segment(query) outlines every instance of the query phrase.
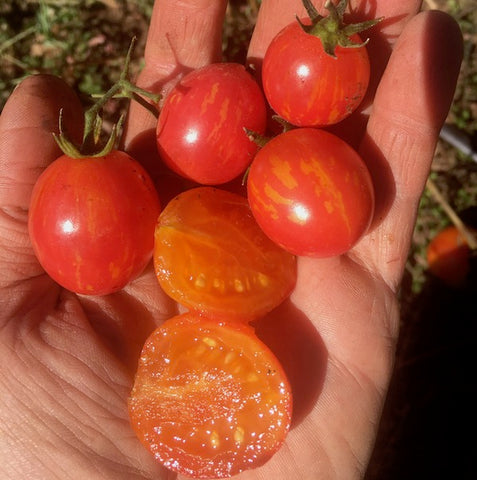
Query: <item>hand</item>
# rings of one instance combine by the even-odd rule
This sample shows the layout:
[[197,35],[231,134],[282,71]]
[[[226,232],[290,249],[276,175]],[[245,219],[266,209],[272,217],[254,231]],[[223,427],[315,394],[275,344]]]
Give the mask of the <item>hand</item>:
[[[274,348],[289,375],[295,398],[294,423],[284,446],[265,466],[239,475],[244,479],[351,479],[363,477],[369,459],[392,369],[399,319],[397,293],[405,264],[419,200],[429,169],[438,135],[449,108],[460,64],[461,38],[455,23],[447,15],[436,12],[418,13],[419,0],[382,0],[371,3],[357,0],[353,13],[357,18],[385,16],[385,20],[369,32],[372,63],[375,79],[372,88],[373,105],[343,125],[343,135],[357,146],[371,170],[376,186],[377,207],[375,221],[369,233],[348,255],[324,260],[300,258],[297,286],[289,301],[258,325],[258,333]],[[31,189],[41,170],[60,154],[50,132],[57,130],[59,108],[64,107],[68,131],[80,130],[81,107],[72,92],[57,78],[39,76],[26,79],[12,94],[0,118],[0,476],[4,479],[164,479],[177,477],[157,464],[136,440],[128,422],[126,403],[141,345],[152,328],[177,312],[177,307],[161,292],[151,269],[122,291],[103,298],[87,298],[62,290],[43,272],[32,252],[27,231],[27,214]],[[220,59],[221,31],[226,4],[225,0],[156,1],[145,54],[146,66],[139,80],[141,86],[166,92],[181,73]],[[263,0],[248,56],[257,68],[271,37],[298,13],[302,14],[301,0]],[[132,106],[123,145],[138,158],[145,159],[153,146],[154,119],[141,107]]]

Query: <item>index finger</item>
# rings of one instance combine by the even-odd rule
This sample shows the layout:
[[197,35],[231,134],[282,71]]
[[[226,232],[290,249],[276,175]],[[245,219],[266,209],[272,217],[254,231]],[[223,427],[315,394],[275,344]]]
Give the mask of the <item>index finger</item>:
[[[155,2],[146,44],[144,59],[146,64],[137,81],[138,86],[153,92],[165,94],[178,77],[191,70],[221,60],[221,50],[222,28],[227,2],[223,0],[156,0]],[[155,124],[155,120],[152,115],[140,106],[132,102],[124,140],[127,149],[134,155],[134,150],[138,151],[138,155],[145,148],[144,144],[150,142]]]

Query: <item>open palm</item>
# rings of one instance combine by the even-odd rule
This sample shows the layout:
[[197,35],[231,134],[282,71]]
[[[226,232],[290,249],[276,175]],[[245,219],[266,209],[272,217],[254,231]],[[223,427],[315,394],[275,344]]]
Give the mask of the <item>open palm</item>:
[[[258,333],[276,352],[291,380],[295,401],[293,425],[283,448],[264,466],[238,476],[244,479],[360,479],[366,470],[391,373],[399,320],[397,294],[407,254],[419,198],[425,183],[438,134],[449,108],[460,63],[461,37],[452,19],[438,12],[418,13],[420,2],[413,0],[378,0],[374,2],[352,1],[352,14],[358,18],[385,16],[385,20],[373,30],[370,45],[375,82],[372,88],[375,103],[343,125],[342,134],[360,150],[376,182],[377,213],[369,234],[347,255],[324,260],[299,258],[297,287],[289,300],[258,325]],[[43,271],[33,255],[26,228],[30,193],[38,174],[60,154],[50,132],[57,130],[59,108],[64,107],[69,131],[80,129],[81,107],[71,91],[58,79],[40,75],[25,80],[12,94],[0,118],[0,474],[3,479],[164,479],[177,477],[156,464],[135,438],[128,422],[126,402],[142,342],[154,327],[177,312],[177,306],[160,291],[151,268],[123,291],[104,297],[81,297],[59,288]],[[222,22],[226,4],[223,0],[156,1],[145,54],[146,66],[138,82],[144,87],[167,91],[180,73],[220,59]],[[273,34],[303,10],[300,0],[263,0],[248,54],[258,72],[261,58]],[[151,168],[154,119],[138,106],[131,107],[124,147]]]

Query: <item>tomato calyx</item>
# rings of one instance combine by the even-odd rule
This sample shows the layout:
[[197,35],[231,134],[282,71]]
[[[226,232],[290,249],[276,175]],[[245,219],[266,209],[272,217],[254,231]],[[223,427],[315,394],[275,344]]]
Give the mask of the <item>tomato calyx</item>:
[[124,66],[116,83],[112,85],[108,91],[98,98],[92,106],[84,112],[84,126],[82,143],[78,144],[71,140],[63,128],[63,112],[60,110],[59,121],[59,134],[53,134],[58,145],[63,152],[72,158],[80,158],[103,157],[110,153],[114,148],[123,124],[124,117],[122,114],[116,124],[114,124],[108,137],[104,139],[102,133],[103,122],[101,113],[106,103],[113,99],[129,99],[137,102],[152,113],[157,119],[158,111],[157,105],[162,95],[153,93],[136,86],[128,79],[128,75],[131,56],[135,43],[135,38],[133,38],[127,53]]
[[349,0],[340,0],[338,4],[334,5],[330,0],[326,0],[325,7],[329,13],[327,16],[320,15],[310,0],[302,0],[310,20],[310,25],[304,24],[297,16],[297,20],[303,30],[307,33],[318,37],[321,41],[325,52],[332,57],[336,58],[335,50],[337,46],[345,48],[357,48],[365,46],[368,42],[369,38],[362,42],[354,42],[351,37],[375,25],[381,21],[382,17],[375,19],[352,24],[344,24],[343,17]]

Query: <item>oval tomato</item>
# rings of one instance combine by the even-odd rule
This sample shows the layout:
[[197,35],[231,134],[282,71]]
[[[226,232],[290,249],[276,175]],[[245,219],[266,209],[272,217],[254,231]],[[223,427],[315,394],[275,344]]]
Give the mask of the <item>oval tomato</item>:
[[179,82],[166,98],[159,117],[157,127],[157,143],[160,154],[165,164],[178,174],[202,184],[214,185],[228,182],[242,173],[250,163],[257,149],[255,143],[249,140],[244,130],[245,127],[260,134],[264,132],[266,125],[266,107],[264,98],[258,85],[242,65],[231,63],[221,63],[209,65],[191,72]]
[[[331,125],[339,122],[351,114],[361,102],[367,90],[370,76],[370,66],[366,46],[350,48],[336,46],[334,58],[325,52],[321,39],[304,31],[299,23],[295,21],[283,29],[271,42],[264,57],[262,71],[263,88],[268,102],[276,113],[291,124],[302,127]],[[360,36],[356,34],[350,37],[354,43],[361,43]]]
[[318,129],[304,128],[291,130],[272,139],[257,154],[251,166],[248,178],[248,198],[253,213],[259,225],[270,238],[287,250],[297,255],[325,257],[342,254],[351,248],[366,231],[372,218],[374,207],[374,192],[369,171],[358,154],[342,140],[327,132]]
[[292,396],[285,373],[273,353],[256,337],[252,328],[243,324],[211,321],[196,314],[187,313],[168,320],[151,335],[144,345],[129,402],[129,413],[132,425],[140,441],[163,465],[177,472],[195,478],[225,478],[262,464],[275,453],[284,440],[290,425],[292,406]]
[[154,263],[156,274],[160,285],[169,296],[189,308],[215,316],[249,320],[265,314],[277,306],[291,293],[296,281],[296,258],[273,243],[262,231],[255,221],[245,198],[237,194],[210,187],[199,187],[182,193],[169,202],[161,214],[155,232]]
[[40,263],[47,273],[62,286],[77,293],[103,295],[120,289],[142,272],[152,255],[154,229],[160,210],[157,193],[147,173],[138,162],[123,152],[114,151],[104,157],[76,159],[63,155],[49,165],[39,178],[33,189],[29,213],[29,233],[33,248]]

